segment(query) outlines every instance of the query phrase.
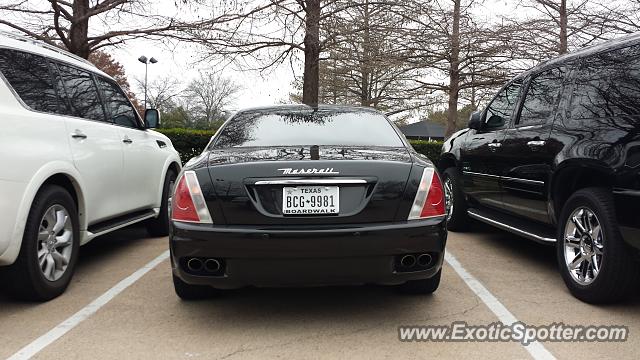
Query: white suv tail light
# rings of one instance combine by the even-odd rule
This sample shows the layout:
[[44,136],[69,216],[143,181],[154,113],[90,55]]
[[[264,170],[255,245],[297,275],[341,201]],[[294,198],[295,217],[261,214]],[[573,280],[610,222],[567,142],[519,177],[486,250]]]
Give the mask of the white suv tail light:
[[172,200],[171,220],[175,221],[198,223],[213,223],[212,219],[209,212],[196,175],[194,171],[185,171],[178,181],[176,186]]
[[410,212],[407,220],[413,220],[444,216],[446,212],[445,199],[442,183],[434,168],[425,168],[422,175],[418,189]]

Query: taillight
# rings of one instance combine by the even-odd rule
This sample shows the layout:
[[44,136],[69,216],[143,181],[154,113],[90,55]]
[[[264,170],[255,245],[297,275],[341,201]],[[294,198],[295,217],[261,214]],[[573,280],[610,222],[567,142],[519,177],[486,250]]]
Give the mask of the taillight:
[[202,193],[196,174],[192,171],[185,171],[178,181],[174,193],[172,200],[172,206],[171,219],[175,221],[202,223],[213,223]]
[[410,212],[407,220],[412,220],[443,216],[445,215],[445,198],[442,183],[438,175],[433,168],[425,168],[423,172],[417,192]]

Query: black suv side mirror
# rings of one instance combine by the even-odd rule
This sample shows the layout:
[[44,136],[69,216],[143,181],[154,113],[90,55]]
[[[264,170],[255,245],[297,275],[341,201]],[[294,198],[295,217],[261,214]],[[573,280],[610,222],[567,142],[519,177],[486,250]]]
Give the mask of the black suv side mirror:
[[482,112],[473,112],[470,116],[470,118],[468,124],[468,128],[476,130],[480,130],[482,126]]
[[145,114],[144,121],[145,119],[145,128],[149,129],[160,128],[160,114],[158,110],[156,109],[146,109]]

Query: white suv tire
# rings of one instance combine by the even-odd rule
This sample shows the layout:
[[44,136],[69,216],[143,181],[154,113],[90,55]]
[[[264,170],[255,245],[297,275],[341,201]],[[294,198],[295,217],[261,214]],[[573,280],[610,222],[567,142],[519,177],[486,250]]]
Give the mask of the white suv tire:
[[75,202],[71,195],[62,187],[55,185],[44,185],[38,192],[32,204],[27,220],[19,256],[14,264],[2,270],[10,295],[20,299],[32,301],[48,301],[62,294],[68,286],[75,270],[79,249],[79,230],[77,210]]

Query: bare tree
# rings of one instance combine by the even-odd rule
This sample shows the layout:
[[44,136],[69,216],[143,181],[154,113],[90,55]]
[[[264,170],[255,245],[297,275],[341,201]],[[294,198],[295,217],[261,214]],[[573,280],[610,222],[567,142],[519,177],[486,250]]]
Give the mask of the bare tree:
[[192,32],[209,50],[204,59],[224,59],[242,67],[264,71],[289,61],[293,64],[301,53],[304,61],[304,71],[302,85],[302,102],[314,106],[319,100],[319,84],[321,55],[329,49],[335,40],[324,31],[326,25],[338,14],[346,10],[363,5],[361,1],[325,0],[258,0],[229,7],[226,0],[219,0],[218,6],[224,8],[217,17],[209,22],[205,22]]
[[[602,2],[601,7],[608,10],[599,14],[592,14],[601,21],[607,22],[608,26],[617,32],[625,34],[638,32],[640,29],[640,0],[632,0],[626,1],[622,0],[610,2]],[[621,5],[618,1],[623,1]]]
[[[295,55],[298,51],[304,54],[303,102],[309,104],[318,103],[319,56],[321,51],[320,30],[322,3],[327,0],[259,0],[248,4],[236,4],[237,6],[227,7],[219,18],[211,20],[211,25],[201,27],[193,32],[209,49],[205,59],[218,58],[232,62],[244,68],[258,69],[263,71],[281,64]],[[219,0],[218,6],[225,4],[226,0]],[[216,26],[221,18],[221,26]]]
[[342,6],[344,10],[337,14],[323,25],[328,37],[332,39],[328,49],[328,59],[323,60],[321,64],[320,88],[321,101],[331,103],[352,103],[364,106],[371,106],[390,113],[399,113],[411,109],[415,105],[406,103],[415,98],[415,92],[409,91],[413,83],[415,70],[407,60],[416,52],[406,49],[402,44],[405,37],[410,31],[410,20],[401,14],[405,12],[408,1],[345,0]]
[[518,44],[519,50],[518,56],[523,59],[530,59],[536,61],[542,61],[566,53],[570,50],[590,45],[596,42],[612,38],[621,34],[636,31],[640,28],[636,24],[638,11],[629,1],[607,0],[521,0],[519,6],[533,15],[521,19],[513,18],[507,20],[511,26],[510,32],[514,44]]
[[390,114],[408,113],[427,106],[433,106],[439,92],[445,92],[448,109],[447,134],[453,133],[458,127],[458,105],[461,95],[473,109],[490,90],[501,84],[512,74],[509,63],[513,60],[513,49],[502,25],[475,23],[474,0],[442,0],[427,2],[416,0],[395,1],[391,0],[381,1],[374,0],[354,1],[343,0],[332,5],[340,11],[327,18],[321,27],[326,40],[320,70],[320,98],[323,102],[336,103],[350,103],[376,107]]
[[[31,1],[27,0],[9,1],[3,0],[0,4],[0,24],[39,40],[55,45],[61,44],[69,51],[85,59],[93,52],[106,47],[121,44],[128,40],[139,38],[156,39],[165,39],[169,37],[184,38],[177,32],[196,25],[180,21],[176,18],[150,14],[149,9],[151,3],[145,0],[63,0]],[[189,0],[177,0],[175,4],[186,4]]]
[[462,0],[453,0],[452,25],[450,40],[449,78],[449,85],[448,90],[449,94],[448,107],[447,127],[445,132],[445,136],[450,136],[456,130],[455,125],[457,114],[458,100],[460,88],[460,67],[461,63],[460,54],[461,38],[460,33],[461,11],[461,4]]
[[[191,81],[185,86],[180,79],[172,75],[162,76],[148,83],[147,88],[148,100],[150,107],[158,109],[162,113],[164,125],[208,129],[215,128],[225,117],[229,107],[235,100],[240,88],[237,84],[227,78],[222,77],[213,72],[202,71],[197,78]],[[136,79],[136,87],[140,89],[144,88],[144,79]]]
[[[184,88],[181,80],[171,75],[165,75],[147,83],[147,99],[150,107],[166,112],[170,111],[180,103],[181,94]],[[143,78],[135,78],[137,89],[144,91],[145,82]]]
[[476,94],[484,88],[493,88],[503,83],[511,75],[510,64],[513,58],[513,47],[510,43],[508,35],[500,24],[476,22],[473,11],[477,1],[471,0],[435,0],[429,3],[417,2],[410,14],[416,24],[416,30],[411,37],[406,40],[407,46],[416,49],[416,55],[411,60],[424,69],[422,75],[415,80],[423,90],[442,91],[447,95],[447,118],[446,137],[457,131],[458,104],[461,93],[470,94],[470,103],[477,104]]
[[200,72],[200,76],[189,84],[184,93],[186,98],[185,102],[193,104],[190,110],[199,121],[205,124],[209,127],[224,118],[224,112],[233,101],[240,90],[240,87],[230,79],[222,77],[212,72]]

